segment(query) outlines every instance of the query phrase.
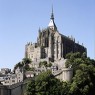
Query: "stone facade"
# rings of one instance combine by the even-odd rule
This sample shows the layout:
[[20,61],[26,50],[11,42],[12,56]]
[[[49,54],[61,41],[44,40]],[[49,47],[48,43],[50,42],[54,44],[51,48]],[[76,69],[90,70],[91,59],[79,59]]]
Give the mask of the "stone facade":
[[[83,52],[87,52],[86,48],[82,45],[84,44],[80,45],[80,44],[75,42],[75,37],[74,39],[71,35],[71,37],[68,37],[60,33],[59,32],[54,21],[54,18],[53,9],[52,12],[49,24],[47,28],[45,29],[39,29],[38,32],[37,42],[35,43],[30,42],[26,44],[25,49],[25,56],[26,58],[30,58],[32,61],[31,67],[33,67],[37,69],[39,71],[38,68],[39,68],[39,63],[43,61],[47,61],[47,63],[52,63],[52,67],[49,69],[53,72],[52,73],[54,76],[62,81],[71,81],[71,80],[73,76],[73,69],[71,67],[67,68],[65,67],[65,63],[67,59],[66,58],[66,54],[70,53],[71,52],[75,53],[76,52],[80,52],[82,54]],[[40,73],[42,69],[43,72],[43,70],[41,67]],[[45,68],[44,71],[46,71]],[[39,73],[38,71],[38,75]]]
[[31,44],[33,43],[27,43],[25,47],[25,57],[29,58],[34,62],[40,62],[40,60],[45,59],[48,61],[54,62],[61,59],[61,58],[65,58],[67,53],[74,52],[79,52],[81,53],[86,52],[86,48],[82,45],[81,45],[78,43],[76,43],[74,38],[72,36],[71,38],[59,33],[59,31],[58,31],[54,21],[54,15],[52,10],[51,19],[50,17],[50,22],[47,28],[42,30],[40,29],[38,30],[38,34],[37,43]]
[[7,68],[1,68],[1,69],[0,73],[3,74],[7,74],[11,72],[11,69]]
[[18,67],[15,71],[15,73],[12,72],[4,74],[5,73],[1,73],[0,78],[0,82],[4,85],[11,85],[21,82],[23,82],[24,76],[24,74],[22,68],[20,68]]

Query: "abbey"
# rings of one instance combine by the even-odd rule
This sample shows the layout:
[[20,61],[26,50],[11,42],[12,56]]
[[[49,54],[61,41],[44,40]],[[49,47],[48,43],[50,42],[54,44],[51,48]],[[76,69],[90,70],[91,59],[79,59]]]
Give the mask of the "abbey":
[[78,43],[76,43],[74,38],[72,36],[71,38],[64,35],[59,32],[56,25],[54,21],[54,19],[53,8],[52,11],[50,21],[47,28],[42,30],[40,29],[39,28],[38,33],[37,41],[36,43],[32,43],[32,42],[26,44],[25,49],[25,56],[26,58],[30,58],[31,60],[35,62],[39,62],[43,60],[51,62],[54,62],[62,59],[63,58],[65,59],[67,53],[74,52],[79,52],[81,53],[86,52],[86,48],[82,45],[81,45]]

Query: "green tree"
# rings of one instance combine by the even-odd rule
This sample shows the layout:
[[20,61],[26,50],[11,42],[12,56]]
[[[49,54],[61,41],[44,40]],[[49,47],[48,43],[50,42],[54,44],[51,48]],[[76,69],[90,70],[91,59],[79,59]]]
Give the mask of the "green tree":
[[36,95],[35,92],[35,82],[36,81],[32,80],[28,82],[27,87],[27,95]]
[[69,92],[70,90],[70,95],[94,95],[95,93],[95,60],[93,60],[88,57],[87,57],[85,53],[82,54],[78,53],[71,53],[67,55],[68,61],[67,59],[66,66],[68,67],[72,66],[72,67],[74,71],[74,75],[71,85]]
[[20,68],[24,67],[25,70],[30,70],[31,68],[29,66],[30,63],[32,62],[31,59],[27,58],[23,58],[21,62],[19,62],[14,66],[14,70],[13,70],[14,72],[16,68],[17,70],[18,66]]
[[30,63],[32,62],[30,58],[23,58],[22,61],[23,66],[25,71],[29,71],[31,68],[29,66]]
[[39,64],[40,68],[43,64],[46,68],[47,66],[47,61],[42,61],[44,62],[40,62]]
[[23,58],[22,61],[24,65],[29,64],[32,62],[30,58]]
[[[44,72],[39,75],[34,79],[36,80],[31,80],[31,81],[27,86],[27,95],[63,95],[62,93],[63,87],[63,83],[59,81],[61,80],[56,79],[51,73],[50,71],[46,71],[48,72]],[[35,87],[35,91],[34,89]],[[34,93],[36,94],[33,94]]]
[[40,62],[39,64],[40,68],[43,64],[45,67],[51,67],[52,65],[52,63],[47,63],[47,61],[42,61],[44,62]]
[[18,62],[14,67],[14,71],[13,69],[14,72],[19,66],[19,68],[23,67],[23,66],[22,62]]
[[47,67],[51,67],[52,65],[52,63],[49,63],[47,66]]

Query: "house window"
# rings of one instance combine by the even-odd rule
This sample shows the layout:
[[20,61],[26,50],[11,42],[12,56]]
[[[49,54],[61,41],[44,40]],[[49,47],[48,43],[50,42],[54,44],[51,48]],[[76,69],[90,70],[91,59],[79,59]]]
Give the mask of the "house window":
[[15,80],[12,80],[12,82],[15,82]]

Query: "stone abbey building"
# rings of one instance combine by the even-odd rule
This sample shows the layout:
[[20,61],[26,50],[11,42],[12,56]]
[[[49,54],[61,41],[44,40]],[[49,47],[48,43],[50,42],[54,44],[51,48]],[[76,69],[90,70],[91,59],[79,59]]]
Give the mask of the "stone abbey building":
[[64,58],[65,59],[67,53],[74,52],[82,52],[80,53],[86,52],[86,48],[82,45],[81,45],[78,43],[76,43],[74,38],[72,36],[71,38],[64,35],[59,32],[56,25],[54,21],[54,19],[53,8],[52,11],[51,16],[49,24],[47,28],[42,30],[39,29],[38,32],[37,43],[33,43],[33,45],[31,42],[26,44],[25,49],[25,57],[30,58],[32,61],[37,62],[41,62],[39,61],[44,60],[54,62],[60,60],[62,59],[60,58]]

